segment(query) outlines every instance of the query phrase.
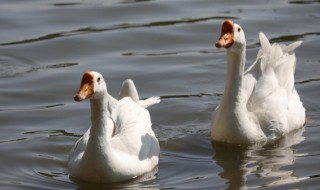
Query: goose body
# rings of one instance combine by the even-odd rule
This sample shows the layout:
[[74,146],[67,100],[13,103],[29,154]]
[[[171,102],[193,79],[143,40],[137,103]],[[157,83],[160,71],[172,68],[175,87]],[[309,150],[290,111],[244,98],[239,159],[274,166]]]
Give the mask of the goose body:
[[83,136],[76,143],[72,149],[69,157],[68,166],[71,176],[80,180],[97,183],[107,183],[118,182],[135,178],[139,176],[152,171],[158,165],[160,148],[159,143],[151,127],[151,121],[149,113],[145,108],[146,107],[159,102],[159,98],[155,97],[145,100],[140,100],[134,84],[131,80],[126,80],[123,84],[120,94],[120,99],[117,100],[108,94],[105,81],[100,73],[91,71],[84,74],[82,80],[79,92],[75,96],[75,101],[80,101],[86,99],[90,99],[91,113],[91,126]]
[[230,143],[237,144],[267,143],[273,141],[290,132],[303,126],[305,119],[305,109],[294,86],[294,74],[296,63],[296,59],[294,51],[302,42],[301,41],[295,42],[287,46],[275,43],[271,45],[266,36],[262,33],[259,35],[261,47],[256,60],[245,72],[244,67],[246,59],[245,49],[246,45],[244,33],[241,27],[229,20],[223,22],[220,40],[215,45],[219,48],[224,47],[227,51],[227,68],[228,68],[224,93],[221,103],[216,109],[213,114],[211,136],[213,140]]

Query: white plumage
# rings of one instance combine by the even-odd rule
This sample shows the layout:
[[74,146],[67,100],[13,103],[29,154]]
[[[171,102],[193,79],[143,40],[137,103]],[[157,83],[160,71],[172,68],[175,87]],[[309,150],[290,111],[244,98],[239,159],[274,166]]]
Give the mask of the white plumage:
[[285,134],[302,127],[305,121],[305,109],[294,86],[294,73],[296,65],[296,59],[294,51],[302,42],[301,41],[295,42],[287,46],[275,43],[271,45],[266,36],[261,32],[259,36],[261,45],[261,49],[258,53],[256,62],[244,73],[245,57],[245,49],[246,45],[244,33],[241,27],[229,20],[223,23],[220,40],[215,44],[218,48],[223,47],[227,48],[228,68],[226,79],[225,89],[221,104],[217,107],[213,114],[211,135],[213,140],[237,144],[267,143],[279,138]]
[[158,165],[160,148],[159,143],[151,127],[151,121],[149,113],[144,107],[160,102],[159,98],[155,97],[145,100],[140,100],[134,84],[131,80],[126,80],[123,84],[120,95],[120,100],[116,100],[112,96],[108,94],[106,84],[101,74],[93,71],[84,74],[79,91],[75,97],[76,102],[86,99],[90,99],[91,111],[91,121],[92,125],[86,133],[77,141],[70,154],[68,166],[71,176],[84,181],[99,183],[105,183],[118,182],[135,178],[151,171]]

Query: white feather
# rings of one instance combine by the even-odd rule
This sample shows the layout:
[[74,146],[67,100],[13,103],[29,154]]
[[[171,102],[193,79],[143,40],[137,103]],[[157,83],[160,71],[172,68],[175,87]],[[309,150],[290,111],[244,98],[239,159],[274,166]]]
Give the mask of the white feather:
[[[133,100],[139,97],[133,83],[131,80],[127,80],[124,85],[126,89],[122,88],[122,95],[126,92],[130,97],[123,97],[119,100],[115,99],[108,94],[105,85],[95,86],[95,93],[100,93],[99,99],[90,99],[91,105],[91,119],[92,125],[86,133],[76,143],[72,149],[69,157],[68,166],[71,176],[84,181],[99,183],[105,183],[118,182],[135,178],[152,171],[158,165],[160,149],[159,143],[151,127],[151,119],[148,111]],[[134,87],[128,89],[128,82],[130,87]],[[100,73],[91,73],[97,75]],[[136,94],[131,93],[136,91]]]
[[[296,62],[294,51],[302,42],[295,42],[288,46],[282,45],[276,43],[271,45],[267,37],[261,32],[259,35],[261,47],[258,53],[256,62],[244,73],[242,73],[245,62],[245,49],[238,51],[234,51],[234,46],[227,50],[228,54],[228,68],[226,86],[222,102],[213,115],[212,126],[212,140],[241,144],[250,144],[260,142],[270,142],[298,128],[302,127],[305,121],[305,109],[294,86],[294,74]],[[236,37],[239,41],[234,43],[245,45],[244,34],[239,34],[235,33]]]

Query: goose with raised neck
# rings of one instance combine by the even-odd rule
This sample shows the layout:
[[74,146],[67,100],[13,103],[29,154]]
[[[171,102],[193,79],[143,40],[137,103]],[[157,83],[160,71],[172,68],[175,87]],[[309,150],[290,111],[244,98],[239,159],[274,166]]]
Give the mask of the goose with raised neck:
[[[117,100],[108,94],[106,83],[102,75],[98,72],[90,71],[83,75],[79,91],[74,97],[75,101],[81,101],[86,99],[90,99],[91,115],[91,126],[83,136],[76,143],[72,149],[69,157],[68,166],[70,173],[72,177],[80,180],[97,183],[110,183],[123,181],[135,178],[154,170],[158,164],[160,148],[159,143],[151,127],[151,122],[149,113],[139,102],[147,101],[149,106],[160,102],[159,98],[153,97],[143,101],[138,99],[138,95],[136,89],[132,80],[126,80],[121,91],[127,91],[127,95],[119,100]],[[136,101],[132,99],[131,95],[135,97]],[[125,84],[130,83],[129,86]]]
[[[220,38],[215,44],[217,48],[225,48],[227,51],[227,70],[225,88],[221,103],[216,109],[213,114],[212,121],[211,136],[212,140],[234,144],[244,144],[267,143],[271,142],[296,129],[302,127],[305,121],[305,110],[297,92],[294,87],[294,72],[296,61],[294,49],[299,46],[302,42],[294,42],[288,46],[276,44],[271,45],[264,34],[260,32],[260,42],[262,47],[258,54],[255,63],[245,71],[244,70],[246,59],[246,42],[244,32],[240,25],[234,23],[230,20],[226,20],[222,26]],[[284,76],[283,72],[284,70],[288,71]]]

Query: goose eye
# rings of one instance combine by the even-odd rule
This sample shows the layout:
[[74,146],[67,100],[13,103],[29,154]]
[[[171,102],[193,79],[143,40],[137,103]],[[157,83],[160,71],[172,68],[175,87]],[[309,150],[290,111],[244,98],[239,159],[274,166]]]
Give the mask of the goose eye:
[[238,32],[242,31],[241,30],[241,28],[238,28]]
[[101,79],[99,78],[101,77],[98,77],[97,82],[99,83]]

